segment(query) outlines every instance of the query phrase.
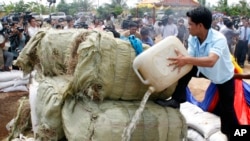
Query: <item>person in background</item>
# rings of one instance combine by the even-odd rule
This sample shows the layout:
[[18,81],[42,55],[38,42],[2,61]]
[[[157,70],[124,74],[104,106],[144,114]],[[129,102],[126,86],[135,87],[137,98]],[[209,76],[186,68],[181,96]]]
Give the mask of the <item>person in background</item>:
[[225,23],[224,23],[226,27],[219,31],[226,37],[228,45],[230,52],[233,56],[234,52],[233,43],[233,40],[239,36],[239,32],[235,30],[234,30],[233,26],[233,22],[231,20],[225,21]]
[[55,29],[64,29],[64,27],[60,24],[59,24],[55,26]]
[[144,15],[142,21],[142,25],[148,25],[149,23],[149,17],[147,13],[144,13]]
[[[250,34],[250,30],[248,26],[249,22],[248,24],[248,20],[247,18],[243,18],[242,20],[243,26],[239,27],[239,29],[238,29],[240,33],[238,42],[236,45],[234,54],[237,62],[240,66],[242,68],[244,68],[244,63],[246,59],[246,56],[248,48],[248,38]],[[249,60],[247,61],[250,61],[250,58],[248,58]]]
[[177,57],[173,57],[167,58],[170,62],[169,66],[173,66],[179,72],[183,66],[188,65],[193,65],[193,67],[190,72],[189,72],[180,79],[179,79],[175,90],[170,100],[161,100],[159,99],[154,102],[162,106],[168,106],[174,108],[180,108],[180,103],[186,102],[186,88],[188,84],[192,77],[203,77],[209,79],[212,83],[216,84],[218,92],[219,100],[218,104],[220,113],[219,112],[221,123],[221,132],[225,134],[229,141],[231,140],[230,132],[233,132],[238,125],[238,123],[234,109],[234,96],[235,92],[234,77],[234,68],[233,64],[231,60],[231,55],[227,43],[225,36],[221,33],[211,28],[212,19],[212,15],[211,11],[207,7],[199,6],[187,12],[188,22],[189,26],[188,27],[190,35],[188,41],[188,55],[185,56],[176,50]]
[[178,34],[178,29],[176,24],[174,24],[174,19],[173,15],[171,15],[167,18],[167,22],[166,25],[162,24],[164,25],[161,31],[162,39],[163,39],[169,36],[177,36]]
[[218,25],[220,29],[224,27],[225,25],[224,26],[224,21],[223,16],[219,16],[218,19],[217,25]]
[[109,16],[107,16],[105,24],[105,28],[111,28],[115,29],[114,23],[112,22],[110,14]]
[[184,24],[184,20],[183,19],[179,19],[178,22],[178,33],[177,38],[183,43],[186,48],[187,48],[187,43],[186,43],[188,36],[188,31]]
[[11,28],[12,32],[9,38],[10,42],[10,46],[9,51],[13,53],[14,57],[15,60],[19,55],[20,51],[21,52],[25,45],[26,39],[25,35],[24,34],[24,30],[23,28],[18,26],[19,25],[13,25]]
[[65,28],[63,29],[73,29],[74,27],[74,21],[72,17],[67,17],[66,20],[67,21],[67,25],[63,27]]
[[[93,29],[101,31],[103,30],[105,26],[103,26],[100,20],[96,18],[93,20],[93,24],[89,27],[89,29]],[[112,27],[112,29],[113,29],[113,28]]]
[[138,25],[134,22],[130,22],[129,25],[129,29],[123,32],[121,35],[128,38],[130,35],[136,35],[134,36],[138,38],[141,39],[141,35],[140,34],[137,30],[138,30]]
[[3,67],[1,70],[4,71],[8,71],[12,70],[12,66],[13,58],[14,58],[13,53],[9,52],[8,49],[10,45],[9,44],[8,38],[6,37],[3,36],[5,35],[0,35],[0,49],[2,49],[3,53],[4,66]]
[[220,26],[218,26],[219,18],[215,16],[213,16],[212,19],[211,27],[216,30],[219,31],[220,30]]
[[160,21],[156,21],[154,25],[154,28],[156,36],[162,35],[161,34],[162,22]]
[[150,29],[147,27],[142,27],[141,32],[140,30],[141,38],[142,43],[147,44],[150,46],[153,46],[154,45],[154,41],[152,39],[150,35]]
[[28,19],[29,26],[28,27],[28,33],[29,37],[32,37],[38,32],[39,28],[37,27],[37,23],[35,18],[34,17],[30,17],[32,18]]
[[148,27],[149,31],[149,35],[153,41],[155,41],[156,35],[156,33],[154,27],[154,22],[152,17],[149,17],[148,20],[148,25],[147,25],[144,27]]

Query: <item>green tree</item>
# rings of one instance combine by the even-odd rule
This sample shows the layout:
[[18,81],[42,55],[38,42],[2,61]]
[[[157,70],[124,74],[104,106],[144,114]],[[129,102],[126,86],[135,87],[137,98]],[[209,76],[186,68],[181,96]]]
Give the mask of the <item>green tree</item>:
[[127,0],[112,0],[111,5],[119,6],[123,8],[127,8]]
[[205,6],[206,4],[206,0],[198,0],[199,4]]
[[228,8],[228,4],[227,0],[219,0],[217,6],[215,6],[215,10],[223,13],[228,15],[230,10],[229,6]]
[[111,4],[107,4],[107,3],[97,8],[97,13],[99,18],[106,18],[110,13],[114,13],[116,15],[120,15],[123,11],[123,10],[127,9],[127,7],[126,0],[112,0]]
[[6,13],[8,14],[14,11],[15,7],[15,4],[11,2],[9,3],[11,4],[6,5],[5,3],[3,6],[3,7]]
[[69,14],[69,11],[70,5],[65,2],[65,0],[61,0],[59,4],[57,6],[57,11],[64,12],[67,14]]
[[36,2],[27,2],[29,3],[25,4],[27,9],[25,10],[33,12],[42,13],[41,6],[41,4]]
[[248,13],[248,9],[246,0],[240,0],[239,2],[241,6],[241,15],[247,15]]
[[79,2],[80,6],[80,10],[83,11],[87,11],[85,12],[90,11],[94,8],[92,7],[94,7],[92,2],[89,0],[80,0],[80,4]]

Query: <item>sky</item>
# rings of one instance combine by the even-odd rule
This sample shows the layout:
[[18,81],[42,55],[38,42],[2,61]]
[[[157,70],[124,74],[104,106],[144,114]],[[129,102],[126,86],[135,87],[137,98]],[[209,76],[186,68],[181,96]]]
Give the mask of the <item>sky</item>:
[[[129,7],[135,7],[135,4],[139,2],[141,0],[127,0],[127,3]],[[99,5],[101,5],[105,3],[108,3],[112,0],[92,0],[94,4],[95,3],[97,5],[98,5],[98,1],[99,1]],[[46,5],[48,4],[47,0],[24,0],[24,2],[29,2],[33,1],[34,2],[38,1],[39,3],[39,1],[44,4]],[[10,1],[14,3],[20,1],[18,0],[0,0],[0,4],[4,2],[8,4]],[[212,5],[216,5],[219,0],[207,0],[207,3],[210,3]],[[228,0],[228,4],[230,5],[232,4],[236,4],[240,1],[238,0]],[[74,1],[72,0],[65,0],[67,2],[69,2],[67,3]],[[57,2],[58,4],[60,0],[56,0]],[[250,2],[250,0],[247,0],[247,2]]]

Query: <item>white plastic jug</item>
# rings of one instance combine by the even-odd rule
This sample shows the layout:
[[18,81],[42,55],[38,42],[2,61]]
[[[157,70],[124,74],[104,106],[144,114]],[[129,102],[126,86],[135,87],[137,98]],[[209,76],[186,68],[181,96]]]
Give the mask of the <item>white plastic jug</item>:
[[187,50],[177,37],[173,36],[169,36],[159,42],[150,48],[146,50],[140,54],[134,59],[133,64],[133,68],[135,72],[139,78],[145,85],[149,85],[153,87],[155,92],[160,92],[162,91],[177,81],[192,69],[192,65],[186,65],[181,68],[180,72],[178,72],[178,69],[173,70],[175,66],[169,66],[167,65],[171,62],[166,58],[171,57],[176,57],[175,49],[179,50],[183,55],[187,55]]

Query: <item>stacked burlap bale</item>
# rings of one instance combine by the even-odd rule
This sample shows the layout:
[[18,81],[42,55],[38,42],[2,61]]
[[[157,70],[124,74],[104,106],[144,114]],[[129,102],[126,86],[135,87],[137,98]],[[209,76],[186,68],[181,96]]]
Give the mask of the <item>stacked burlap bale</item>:
[[19,102],[19,106],[17,112],[17,113],[13,119],[6,125],[6,129],[10,132],[8,139],[5,139],[9,141],[20,136],[20,134],[23,134],[29,131],[31,126],[31,122],[30,117],[31,119],[30,112],[30,106],[29,101],[27,97],[23,97],[17,102]]
[[[121,140],[123,129],[128,125],[148,87],[142,84],[132,69],[133,60],[136,56],[133,48],[130,43],[113,37],[109,33],[83,30],[68,30],[60,31],[55,30],[51,31],[41,31],[34,37],[29,42],[16,61],[16,65],[23,68],[27,74],[36,68],[37,74],[39,77],[36,97],[32,96],[35,104],[34,112],[36,125],[34,126],[36,133],[35,138],[49,140],[59,140],[65,137],[69,140],[115,140]],[[180,140],[186,137],[186,126],[185,121],[179,111],[174,109],[161,107],[149,101],[144,112],[139,124],[132,135],[132,140],[176,140]],[[171,96],[175,88],[176,84],[174,84],[164,91],[156,94],[152,94],[150,100],[157,98],[167,98]],[[143,48],[146,49],[150,47],[144,45]],[[106,137],[107,135],[114,138]]]
[[[88,96],[92,99],[99,100],[109,99],[118,100],[141,100],[148,88],[148,86],[142,84],[139,79],[134,72],[132,66],[133,61],[136,56],[135,51],[129,42],[114,38],[110,34],[97,32],[92,32],[86,39],[85,41],[80,44],[77,48],[72,48],[72,52],[78,53],[72,56],[67,60],[74,60],[72,61],[77,62],[76,65],[67,70],[74,76],[73,80],[65,94],[68,95],[75,94],[78,92],[82,92]],[[165,99],[170,97],[176,87],[176,83],[175,83],[163,92],[157,93],[151,96],[150,99],[161,98]],[[145,51],[149,46],[145,45],[143,47]],[[76,59],[78,61],[74,61]]]
[[38,73],[42,74],[46,76],[53,76],[62,75],[66,74],[67,70],[67,58],[70,54],[70,47],[77,45],[79,45],[75,43],[79,43],[83,41],[84,41],[85,36],[87,36],[88,32],[87,30],[56,30],[50,29],[52,30],[42,30],[37,33],[36,36],[32,37],[27,44],[20,54],[16,61],[14,63],[15,65],[21,67],[25,74],[32,72],[34,69],[38,71]]
[[46,77],[38,81],[39,85],[37,89],[37,94],[34,99],[35,117],[36,120],[34,124],[35,124],[34,131],[36,138],[42,140],[58,140],[63,138],[64,136],[64,132],[62,126],[61,111],[63,104],[64,100],[63,99],[63,94],[69,83],[72,80],[70,76],[69,76],[63,75],[65,76]]
[[[134,114],[140,105],[140,101],[126,101],[104,100],[103,102],[97,103],[85,97],[77,98],[73,97],[71,98],[67,98],[62,109],[62,118],[64,131],[66,136],[68,140],[97,141],[121,141],[124,128],[128,125]],[[172,108],[168,108],[162,107],[158,105],[151,101],[148,101],[143,112],[141,117],[131,137],[131,141],[181,141],[186,135],[186,124],[181,113],[177,110]]]

